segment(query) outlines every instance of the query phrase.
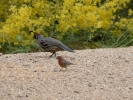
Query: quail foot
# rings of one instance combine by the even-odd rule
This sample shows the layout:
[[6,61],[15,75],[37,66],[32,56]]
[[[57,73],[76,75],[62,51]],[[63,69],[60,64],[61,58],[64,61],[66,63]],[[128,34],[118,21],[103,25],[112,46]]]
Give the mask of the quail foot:
[[66,50],[64,51],[74,52],[74,51],[65,45],[60,41],[54,38],[50,37],[44,37],[38,33],[37,32],[29,31],[29,33],[33,32],[34,34],[33,38],[36,39],[37,42],[40,48],[41,48],[45,51],[48,52],[52,52],[52,56],[51,54],[49,58],[53,56],[54,54],[56,57],[56,52],[60,50]]

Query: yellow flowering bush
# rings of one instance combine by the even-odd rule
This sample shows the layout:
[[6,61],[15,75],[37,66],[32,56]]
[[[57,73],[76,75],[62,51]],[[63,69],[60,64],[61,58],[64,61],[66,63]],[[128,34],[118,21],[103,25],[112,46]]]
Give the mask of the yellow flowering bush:
[[[24,46],[29,45],[29,43],[33,40],[31,39],[30,38],[28,32],[30,30],[34,30],[35,26],[36,27],[38,32],[42,30],[43,26],[43,25],[48,26],[49,26],[49,24],[51,20],[47,18],[43,15],[44,16],[40,17],[35,16],[40,3],[40,7],[42,4],[42,2],[37,2],[34,4],[34,8],[31,7],[26,5],[22,5],[19,9],[15,6],[12,5],[9,10],[10,11],[13,13],[10,15],[9,16],[3,24],[3,26],[1,30],[2,36],[5,37],[3,41],[10,42],[10,43],[14,43],[14,45],[20,45]],[[39,14],[42,13],[40,10]],[[43,7],[42,7],[43,9],[45,8]],[[45,12],[44,9],[43,12]],[[44,2],[43,4],[45,4]],[[28,39],[28,43],[27,41]],[[47,7],[47,4],[46,5]],[[47,10],[46,11],[47,13]],[[2,39],[1,40],[2,42]]]
[[[128,5],[132,0],[38,0],[10,0],[12,1],[4,0],[9,3],[8,4],[8,5],[2,0],[0,14],[0,18],[4,18],[6,20],[1,21],[0,24],[0,43],[4,48],[4,43],[9,43],[15,46],[24,47],[32,45],[34,41],[31,35],[27,34],[31,30],[39,32],[45,36],[55,36],[60,39],[64,39],[62,38],[68,35],[78,36],[76,35],[78,34],[82,34],[77,38],[81,38],[81,36],[85,36],[86,40],[95,38],[96,35],[100,35],[105,33],[109,35],[109,36],[112,35],[112,37],[119,38],[123,32],[128,30],[128,31],[132,36],[133,30],[133,12],[131,8],[129,9],[128,10]],[[121,12],[124,11],[125,7],[128,11],[126,17],[121,16]],[[4,8],[8,12],[2,12]]]
[[116,0],[108,1],[108,2],[104,4],[99,7],[95,4],[100,2],[100,0],[95,0],[94,2],[90,0],[91,1],[85,0],[64,0],[63,7],[61,10],[61,12],[59,20],[58,30],[59,31],[65,32],[70,28],[74,29],[75,28],[80,28],[84,30],[88,30],[86,29],[91,28],[93,30],[97,31],[97,29],[102,28],[106,30],[107,29],[109,29],[112,24],[113,19],[115,19],[115,15],[116,11],[124,8],[125,6],[126,8],[126,3],[128,3],[131,1],[127,0],[122,0],[124,1]]

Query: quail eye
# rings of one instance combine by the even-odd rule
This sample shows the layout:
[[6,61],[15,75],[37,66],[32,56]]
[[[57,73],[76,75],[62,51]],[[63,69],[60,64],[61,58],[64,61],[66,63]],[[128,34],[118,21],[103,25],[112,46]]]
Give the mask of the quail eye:
[[38,37],[35,33],[33,37],[35,39],[37,39]]

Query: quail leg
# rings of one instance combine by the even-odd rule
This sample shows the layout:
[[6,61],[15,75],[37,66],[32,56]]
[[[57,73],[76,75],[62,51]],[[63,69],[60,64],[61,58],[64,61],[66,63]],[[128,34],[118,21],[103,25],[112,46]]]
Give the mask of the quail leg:
[[56,58],[56,52],[55,50],[51,56],[50,54],[50,58],[49,56],[50,59],[54,54]]

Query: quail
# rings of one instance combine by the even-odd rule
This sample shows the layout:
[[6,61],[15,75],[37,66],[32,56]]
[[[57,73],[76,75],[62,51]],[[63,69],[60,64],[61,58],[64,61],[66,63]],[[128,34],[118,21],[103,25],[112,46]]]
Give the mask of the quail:
[[58,65],[59,63],[60,67],[62,67],[60,70],[61,72],[62,68],[65,68],[66,69],[68,65],[72,65],[72,63],[66,60],[61,56],[57,56],[56,58],[58,61]]
[[65,45],[60,41],[54,38],[50,37],[45,37],[36,32],[30,31],[29,32],[29,33],[33,32],[34,33],[33,38],[36,39],[37,42],[40,48],[41,48],[45,51],[48,52],[52,52],[52,56],[51,54],[49,58],[53,56],[54,54],[56,57],[56,52],[60,50],[66,50],[64,51],[74,52],[74,51]]

